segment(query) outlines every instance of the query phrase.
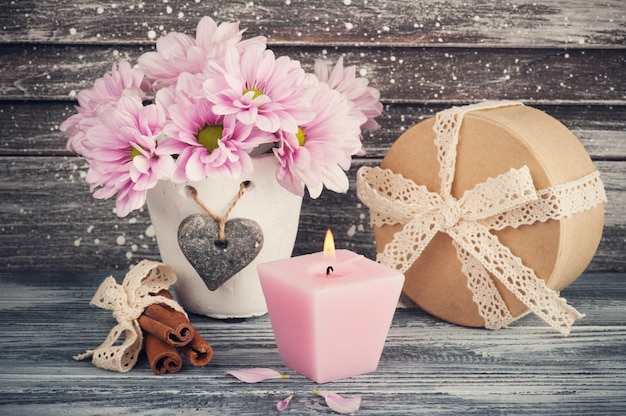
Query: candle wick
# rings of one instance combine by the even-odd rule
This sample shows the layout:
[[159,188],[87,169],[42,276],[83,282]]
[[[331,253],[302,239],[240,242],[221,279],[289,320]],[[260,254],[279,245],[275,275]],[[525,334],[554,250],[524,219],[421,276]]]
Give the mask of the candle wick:
[[334,270],[332,266],[328,266],[326,270],[326,274],[327,276],[333,272]]

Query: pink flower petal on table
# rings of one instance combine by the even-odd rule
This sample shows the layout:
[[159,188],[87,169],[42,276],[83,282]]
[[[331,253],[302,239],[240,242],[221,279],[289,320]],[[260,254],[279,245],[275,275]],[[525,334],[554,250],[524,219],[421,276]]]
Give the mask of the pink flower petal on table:
[[276,404],[278,411],[284,411],[294,396],[293,393],[286,398],[280,401]]
[[339,413],[346,414],[354,413],[359,409],[361,402],[361,397],[357,396],[349,397],[344,397],[334,392],[314,390],[314,394],[324,397],[327,405],[333,410]]
[[225,373],[235,377],[241,381],[248,383],[255,383],[269,379],[285,379],[291,377],[288,375],[284,375],[275,370],[268,368],[249,368],[251,369],[235,370],[230,370]]

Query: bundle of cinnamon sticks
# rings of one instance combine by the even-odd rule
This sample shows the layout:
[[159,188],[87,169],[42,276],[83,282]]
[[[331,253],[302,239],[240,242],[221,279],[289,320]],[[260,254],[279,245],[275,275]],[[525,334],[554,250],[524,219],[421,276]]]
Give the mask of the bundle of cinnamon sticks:
[[[144,335],[144,342],[143,346],[152,370],[156,375],[161,375],[167,372],[178,372],[182,367],[182,359],[178,351],[183,353],[193,366],[205,366],[210,362],[213,356],[213,351],[210,345],[203,339],[183,313],[179,312],[164,304],[153,304],[145,308],[138,321]],[[171,299],[171,293],[165,289],[156,294]]]

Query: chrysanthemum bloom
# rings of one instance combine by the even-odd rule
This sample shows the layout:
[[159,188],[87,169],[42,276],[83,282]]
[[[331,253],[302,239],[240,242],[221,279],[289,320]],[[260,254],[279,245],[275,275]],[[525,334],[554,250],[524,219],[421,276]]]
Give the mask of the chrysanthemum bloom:
[[[78,113],[69,117],[59,128],[68,136],[67,148],[84,157],[90,165],[87,178],[95,198],[108,198],[117,195],[117,215],[124,216],[143,205],[147,191],[161,179],[171,179],[178,182],[208,178],[234,179],[253,170],[252,156],[272,150],[279,161],[276,176],[282,185],[296,194],[303,195],[305,186],[313,198],[318,197],[324,187],[343,193],[349,188],[345,171],[350,167],[351,157],[361,150],[360,128],[378,128],[374,118],[382,112],[378,91],[368,86],[367,80],[356,78],[355,67],[344,68],[342,59],[332,68],[319,61],[315,63],[315,75],[305,73],[299,62],[286,57],[277,58],[267,47],[265,37],[259,36],[244,41],[238,23],[223,23],[218,26],[211,17],[205,17],[197,24],[196,37],[174,32],[158,39],[155,52],[147,52],[140,57],[138,69],[123,60],[113,66],[111,71],[95,81],[94,86],[78,93]],[[149,90],[157,95],[153,104],[143,106]]]
[[164,151],[177,156],[172,181],[183,182],[187,180],[198,181],[207,177],[222,178],[236,178],[251,172],[253,168],[249,153],[261,143],[275,141],[273,136],[255,129],[250,125],[238,123],[234,117],[218,115],[212,111],[212,103],[202,96],[197,96],[196,92],[201,90],[202,78],[188,74],[182,74],[175,88],[169,87],[158,92],[156,98],[157,105],[167,109],[168,122],[163,131],[168,138],[159,146]]
[[144,72],[137,68],[132,68],[129,62],[121,59],[117,64],[113,63],[111,72],[96,80],[92,88],[81,90],[77,95],[79,105],[76,108],[78,113],[71,116],[60,125],[60,130],[68,136],[67,149],[89,159],[90,156],[84,147],[85,131],[101,122],[97,116],[102,112],[115,107],[122,96],[136,96],[142,100],[146,98],[146,92],[149,88],[149,84],[144,79]]
[[272,51],[256,45],[251,45],[241,52],[231,47],[225,51],[224,59],[209,62],[206,74],[207,79],[203,84],[206,97],[214,104],[213,110],[216,114],[235,117],[241,123],[255,126],[261,130],[272,133],[282,130],[295,134],[298,130],[298,120],[306,120],[312,117],[309,107],[314,88],[304,83],[306,75],[299,62],[286,57],[276,58]]
[[310,106],[316,117],[301,124],[296,134],[281,130],[279,145],[274,152],[279,161],[277,177],[280,184],[293,193],[303,196],[305,185],[312,198],[317,198],[325,187],[336,192],[347,192],[349,184],[345,171],[349,169],[352,155],[356,154],[361,148],[359,127],[365,119],[363,115],[359,118],[354,118],[351,114],[351,105],[343,95],[332,89],[326,84],[320,83]]
[[314,72],[319,80],[330,85],[330,87],[346,95],[347,99],[354,104],[353,111],[362,113],[367,119],[361,127],[362,129],[375,130],[379,128],[378,124],[374,119],[382,113],[383,106],[380,100],[380,94],[379,90],[368,86],[368,80],[365,78],[357,78],[355,66],[344,68],[343,63],[343,59],[341,56],[334,67],[328,65],[323,61],[319,59],[315,61]]
[[124,217],[132,210],[140,208],[145,202],[147,190],[155,186],[158,180],[168,176],[174,164],[172,157],[161,152],[157,143],[166,120],[164,111],[153,104],[144,107],[141,98],[134,96],[120,98],[117,106],[101,114],[101,122],[86,131],[86,146],[91,154],[90,167],[86,177],[95,198],[106,199],[116,195],[116,212],[119,217]]
[[152,82],[155,91],[166,86],[175,84],[179,74],[186,72],[194,74],[202,73],[208,60],[222,57],[225,48],[233,46],[239,48],[244,48],[248,45],[255,44],[265,47],[266,37],[259,36],[246,40],[242,40],[242,35],[245,30],[239,30],[239,23],[223,23],[218,26],[211,17],[202,17],[197,26],[195,39],[188,35],[176,32],[171,32],[156,41],[156,52],[145,52],[138,60],[140,66],[145,70],[147,78]]

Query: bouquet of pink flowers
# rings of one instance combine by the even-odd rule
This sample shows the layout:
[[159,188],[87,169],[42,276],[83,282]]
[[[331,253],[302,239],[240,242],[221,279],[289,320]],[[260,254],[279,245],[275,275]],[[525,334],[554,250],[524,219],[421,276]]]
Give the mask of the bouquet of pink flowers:
[[116,212],[121,218],[144,204],[147,191],[163,178],[178,182],[196,181],[206,178],[237,178],[252,171],[252,156],[272,151],[278,161],[276,176],[281,186],[298,195],[304,195],[305,186],[312,198],[318,197],[324,187],[337,192],[347,192],[348,186],[347,172],[351,163],[351,157],[361,151],[361,129],[375,129],[379,126],[374,120],[382,111],[378,90],[369,86],[366,78],[357,78],[354,67],[344,68],[342,58],[333,68],[320,60],[315,61],[313,74],[306,73],[299,62],[286,57],[276,57],[266,44],[266,38],[260,36],[244,40],[238,23],[223,23],[218,26],[210,17],[203,17],[197,27],[196,38],[180,33],[172,32],[157,40],[156,51],[144,53],[134,67],[124,59],[113,65],[111,72],[96,80],[93,87],[78,92],[77,113],[63,122],[60,128],[68,137],[67,148],[85,158],[89,165],[86,179],[95,198],[116,197]]

